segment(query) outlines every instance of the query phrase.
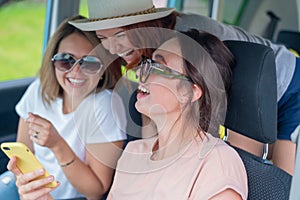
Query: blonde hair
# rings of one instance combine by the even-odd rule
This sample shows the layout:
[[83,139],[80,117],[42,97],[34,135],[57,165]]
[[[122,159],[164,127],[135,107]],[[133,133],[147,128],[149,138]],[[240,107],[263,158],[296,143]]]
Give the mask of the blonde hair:
[[[51,60],[53,56],[57,53],[59,46],[60,42],[65,38],[73,33],[78,34],[86,38],[96,49],[96,54],[106,59],[111,56],[100,44],[99,40],[96,36],[95,32],[82,31],[73,26],[67,22],[71,20],[84,19],[84,17],[79,15],[77,16],[68,18],[63,21],[57,29],[49,41],[47,48],[45,52],[39,74],[41,85],[41,93],[43,102],[49,105],[59,97],[62,97],[63,92],[62,88],[57,80],[55,73],[55,69]],[[97,92],[98,92],[104,89],[109,89],[113,88],[116,82],[120,78],[121,74],[115,70],[113,66],[117,61],[112,61],[105,66],[106,63],[104,63],[104,71],[102,77],[97,86]]]

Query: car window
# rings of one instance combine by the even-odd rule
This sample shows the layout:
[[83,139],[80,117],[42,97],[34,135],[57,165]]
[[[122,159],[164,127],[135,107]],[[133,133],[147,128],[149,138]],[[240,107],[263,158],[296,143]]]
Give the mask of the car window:
[[0,81],[13,80],[28,77],[36,76],[38,70],[40,66],[42,55],[42,47],[46,6],[46,0],[29,0],[27,1],[8,1],[8,3],[4,3],[0,8],[0,22],[1,26],[0,33],[0,72]]

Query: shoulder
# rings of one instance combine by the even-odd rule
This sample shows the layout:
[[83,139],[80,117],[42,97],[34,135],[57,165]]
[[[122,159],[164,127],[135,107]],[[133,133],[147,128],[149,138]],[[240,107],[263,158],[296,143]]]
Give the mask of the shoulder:
[[41,97],[41,91],[40,80],[38,79],[36,79],[29,85],[19,102],[17,104],[15,108],[17,112],[22,118],[26,119],[28,116],[28,112],[36,112],[36,110],[41,110],[45,109],[45,105]]
[[151,171],[156,168],[151,165],[150,157],[153,143],[157,140],[153,139],[139,139],[141,140],[137,140],[129,142],[123,152],[118,162],[116,170],[119,172],[117,173],[123,172],[136,174],[143,173],[147,173]]
[[[217,143],[214,150],[214,153],[218,154],[222,154],[222,156],[238,157],[239,159],[238,153],[229,145],[220,139],[218,139]],[[233,155],[235,156],[232,156]]]
[[96,92],[92,93],[86,97],[84,101],[82,102],[82,106],[87,106],[91,107],[92,104],[94,108],[95,109],[99,108],[98,109],[102,107],[107,107],[111,104],[112,94],[110,90],[104,89],[106,90],[99,91],[101,92]]
[[[232,177],[239,176],[239,174],[246,174],[245,168],[242,160],[237,152],[230,146],[220,139],[208,135],[208,137],[203,140],[203,146],[200,150],[199,155],[200,162],[201,160],[202,171],[206,171],[205,173],[208,177],[210,176],[214,177],[216,172],[219,176],[228,177]],[[216,169],[217,171],[212,170]]]
[[34,95],[35,93],[36,95],[36,91],[40,91],[41,90],[40,79],[38,78],[32,82],[28,87],[26,91],[27,92],[35,92]]
[[[196,182],[194,191],[192,196],[197,197],[202,197],[198,199],[208,199],[217,194],[227,189],[231,189],[241,195],[244,200],[247,196],[247,174],[243,162],[236,151],[231,147],[227,144],[218,138],[214,138],[210,135],[208,142],[203,143],[203,149],[207,150],[199,154],[202,161],[199,168],[199,176]],[[202,188],[208,185],[211,186],[204,191]]]
[[209,17],[197,14],[190,13],[186,14],[185,13],[181,13],[177,16],[175,29],[180,29],[181,26],[187,26],[184,24],[188,24],[190,26],[195,27],[199,27],[201,25],[209,24],[210,25],[214,23],[218,23],[217,21],[210,18]]
[[216,164],[218,163],[218,165],[222,165],[226,163],[237,162],[242,163],[242,161],[240,157],[236,151],[230,146],[220,139],[219,138],[215,138],[211,136],[208,136],[208,140],[204,143],[203,147],[200,153],[200,159],[201,157],[208,161],[213,162]]
[[92,95],[90,95],[89,99],[93,99],[98,103],[100,103],[100,101],[102,105],[105,104],[110,104],[115,106],[123,102],[119,94],[108,89],[104,89],[106,90],[102,90],[101,92],[95,93]]
[[101,91],[97,93],[95,93],[94,97],[95,95],[95,99],[100,100],[107,99],[111,99],[112,95],[112,94],[111,90],[106,89]]
[[[102,117],[101,118],[110,116],[114,116],[115,119],[118,119],[124,122],[126,121],[125,110],[124,105],[120,96],[116,93],[108,89],[105,89],[98,93],[96,93],[90,97],[88,101],[90,103],[86,103],[86,105],[91,106],[89,105],[94,105],[94,109],[98,114],[102,113]],[[107,113],[104,116],[103,113]],[[91,100],[92,102],[94,104],[91,104]]]
[[177,16],[177,21],[178,19],[181,20],[197,20],[201,19],[206,20],[210,20],[208,21],[212,20],[212,19],[206,16],[197,14],[189,13],[179,13],[178,18]]
[[35,101],[40,101],[41,99],[41,88],[40,81],[41,80],[37,79],[35,80],[29,85],[24,94],[22,97],[22,100],[27,99],[29,98],[32,102]]

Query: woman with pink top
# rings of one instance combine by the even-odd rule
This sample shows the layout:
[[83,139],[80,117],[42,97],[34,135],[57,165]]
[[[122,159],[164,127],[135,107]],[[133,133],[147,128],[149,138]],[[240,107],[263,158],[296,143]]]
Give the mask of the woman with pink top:
[[[156,125],[157,135],[153,137],[134,141],[128,143],[118,162],[112,186],[107,199],[136,199],[140,200],[155,199],[177,199],[181,200],[188,199],[215,199],[246,200],[248,193],[246,171],[242,161],[236,151],[219,138],[214,136],[218,135],[218,126],[224,122],[227,105],[227,96],[231,83],[231,67],[234,63],[233,55],[218,38],[208,33],[193,30],[183,33],[166,30],[164,42],[158,48],[154,46],[146,46],[155,50],[151,58],[144,57],[136,69],[139,83],[136,106],[137,110],[150,118]],[[42,186],[49,182],[45,179],[41,181],[37,181],[32,185],[27,185],[28,192],[31,196],[36,193],[51,200],[49,191]],[[151,44],[151,38],[145,38],[144,43]],[[27,184],[19,182],[22,186]],[[32,200],[37,198],[27,198]]]
[[[235,150],[218,138],[211,135],[217,135],[218,126],[224,119],[226,110],[227,92],[230,86],[231,66],[234,62],[232,54],[219,39],[208,33],[191,30],[183,34],[178,32],[153,52],[152,59],[144,57],[137,69],[137,75],[139,79],[136,107],[138,111],[152,119],[156,124],[158,133],[155,137],[133,141],[128,144],[118,162],[113,184],[107,199],[181,199],[220,199],[243,200],[247,199],[247,175],[241,159]],[[163,93],[164,98],[160,98]]]

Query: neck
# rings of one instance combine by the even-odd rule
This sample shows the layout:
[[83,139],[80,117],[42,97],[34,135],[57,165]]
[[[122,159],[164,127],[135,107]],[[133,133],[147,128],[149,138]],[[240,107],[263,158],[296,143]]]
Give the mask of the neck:
[[63,98],[63,113],[66,114],[73,112],[83,100],[84,99],[80,99],[75,97],[69,97],[68,95],[64,95]]
[[163,116],[165,117],[159,117],[155,120],[157,127],[158,132],[158,136],[157,145],[154,147],[153,152],[153,159],[156,160],[165,159],[163,158],[169,157],[176,154],[177,153],[185,146],[189,143],[194,136],[194,134],[196,130],[193,130],[193,126],[185,124],[183,120],[186,117],[181,114],[183,113],[172,113],[174,114],[170,114]]

